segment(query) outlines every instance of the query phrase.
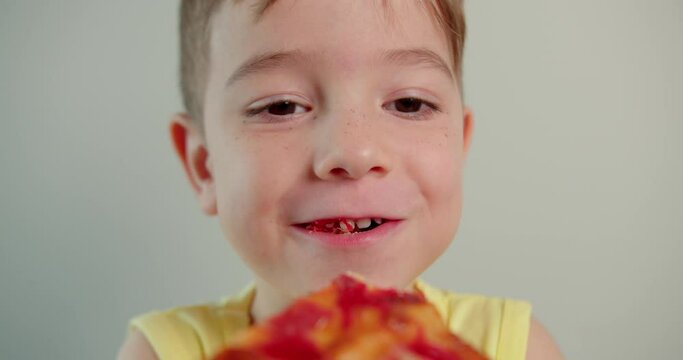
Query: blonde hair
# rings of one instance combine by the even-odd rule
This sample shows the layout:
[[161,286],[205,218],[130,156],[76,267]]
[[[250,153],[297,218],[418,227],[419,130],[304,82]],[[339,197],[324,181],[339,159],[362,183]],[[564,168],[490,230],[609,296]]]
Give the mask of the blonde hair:
[[[180,11],[180,47],[181,51],[180,68],[180,83],[184,105],[186,110],[203,134],[203,103],[207,81],[209,62],[210,26],[213,16],[219,10],[226,0],[181,0]],[[453,65],[458,82],[462,85],[462,61],[466,31],[466,26],[463,5],[463,0],[416,0],[425,7],[445,33],[449,41],[454,61]],[[266,10],[278,0],[260,0],[253,5],[253,11],[256,18],[261,17]],[[227,0],[237,4],[245,0]],[[388,0],[383,0],[384,5],[388,5]]]

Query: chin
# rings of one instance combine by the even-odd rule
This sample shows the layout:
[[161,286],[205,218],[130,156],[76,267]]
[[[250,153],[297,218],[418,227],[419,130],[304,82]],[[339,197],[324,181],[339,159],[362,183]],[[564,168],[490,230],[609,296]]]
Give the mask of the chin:
[[375,263],[374,266],[351,266],[320,269],[315,270],[310,268],[303,274],[302,286],[294,286],[290,289],[296,288],[295,294],[291,294],[295,297],[304,295],[328,286],[332,280],[342,274],[349,274],[353,276],[358,277],[364,281],[375,286],[402,289],[407,288],[420,273],[409,271],[404,267],[399,267],[393,263],[391,266],[378,266]]

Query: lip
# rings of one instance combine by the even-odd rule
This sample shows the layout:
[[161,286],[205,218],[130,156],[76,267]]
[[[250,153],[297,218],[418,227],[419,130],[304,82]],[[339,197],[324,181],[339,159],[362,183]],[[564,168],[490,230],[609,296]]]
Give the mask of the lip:
[[387,240],[393,236],[403,224],[404,220],[386,220],[383,224],[373,230],[348,234],[337,234],[322,232],[313,232],[299,226],[293,225],[291,227],[295,234],[307,240],[317,242],[332,248],[345,248],[364,247]]
[[293,224],[298,225],[302,225],[315,222],[316,221],[326,221],[340,219],[349,219],[353,220],[366,219],[381,219],[388,222],[395,221],[400,221],[402,218],[396,217],[376,214],[372,215],[355,215],[347,214],[345,215],[319,215],[319,217],[314,219],[312,218],[307,220],[301,221],[297,221]]

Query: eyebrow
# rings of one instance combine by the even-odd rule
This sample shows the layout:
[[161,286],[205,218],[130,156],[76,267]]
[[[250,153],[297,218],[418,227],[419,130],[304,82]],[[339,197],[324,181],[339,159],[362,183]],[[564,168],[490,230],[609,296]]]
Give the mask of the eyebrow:
[[230,77],[226,84],[227,88],[236,82],[252,75],[273,70],[297,63],[305,63],[310,62],[313,60],[311,55],[305,53],[300,50],[293,50],[289,51],[273,51],[255,55],[251,57],[241,65],[238,68]]
[[[238,68],[229,78],[226,83],[226,88],[243,79],[253,75],[278,69],[291,65],[300,63],[314,65],[317,56],[298,50],[280,51],[272,51],[259,54],[253,56],[243,63]],[[380,53],[379,58],[383,63],[400,66],[423,66],[436,69],[448,76],[451,80],[455,80],[453,72],[444,59],[433,51],[425,48],[411,48],[407,49],[395,49],[385,50]]]
[[449,67],[444,59],[433,51],[426,48],[411,48],[409,49],[395,49],[383,51],[381,57],[383,62],[400,66],[424,66],[433,68],[440,71],[452,80],[455,80],[455,77],[450,67]]

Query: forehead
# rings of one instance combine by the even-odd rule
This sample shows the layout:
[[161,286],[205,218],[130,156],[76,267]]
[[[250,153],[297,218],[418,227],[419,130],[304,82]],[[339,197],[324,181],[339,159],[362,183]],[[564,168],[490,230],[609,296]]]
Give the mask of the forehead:
[[[229,1],[215,14],[211,27],[211,59],[219,59],[222,65],[235,67],[239,63],[252,56],[272,51],[299,50],[317,55],[323,60],[333,60],[336,65],[344,69],[352,69],[368,63],[368,56],[376,57],[378,50],[406,48],[421,48],[431,51],[444,59],[450,65],[453,61],[445,33],[437,24],[421,2],[412,0],[396,0],[391,2],[383,0],[296,0],[260,1],[252,0],[235,3]],[[273,3],[261,14],[259,6],[266,3]]]

